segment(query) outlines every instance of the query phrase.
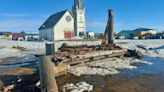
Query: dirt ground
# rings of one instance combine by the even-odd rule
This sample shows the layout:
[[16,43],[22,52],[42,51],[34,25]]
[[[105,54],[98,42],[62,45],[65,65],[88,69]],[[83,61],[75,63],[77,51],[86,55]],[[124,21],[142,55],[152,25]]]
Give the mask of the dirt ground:
[[[79,77],[69,74],[65,75],[63,75],[61,76],[56,78],[59,89],[59,92],[62,92],[63,87],[61,87],[67,83],[76,83],[85,81],[86,82],[94,86],[93,91],[94,92],[163,92],[164,88],[164,76],[156,74],[144,74],[136,76],[130,77],[127,75],[123,75],[121,74],[104,76],[96,75],[84,75]],[[36,87],[34,86],[35,84],[39,79],[38,74],[33,72],[31,69],[25,68],[15,68],[17,69],[8,70],[10,74],[1,73],[0,78],[0,86],[4,85],[15,84],[17,84],[11,92],[40,92],[40,90]],[[22,82],[16,82],[20,79],[22,79]],[[19,72],[20,71],[22,72]]]
[[104,76],[95,75],[93,76],[84,76],[78,77],[71,75],[64,76],[57,78],[57,81],[59,86],[60,92],[62,92],[62,90],[61,86],[67,83],[75,83],[83,81],[87,81],[86,82],[93,85],[94,87],[94,88],[93,92],[163,92],[164,88],[164,77],[160,76],[161,75],[151,74],[145,74],[143,75],[142,75],[130,78],[131,77],[127,77],[120,75],[109,75],[104,77]]
[[[134,72],[133,74],[135,75],[133,76],[126,74],[121,74],[104,76],[96,75],[85,75],[78,77],[70,74],[64,75],[61,76],[56,78],[59,89],[59,92],[63,92],[63,88],[62,86],[68,83],[76,83],[85,81],[86,82],[89,84],[93,85],[93,91],[91,92],[164,92],[164,74],[154,73],[145,73],[137,75],[136,76]],[[30,61],[31,65],[22,67],[13,68],[9,68],[4,70],[0,69],[0,88],[0,92],[2,92],[4,91],[1,91],[2,87],[9,85],[15,84],[15,86],[13,90],[10,91],[13,92],[40,92],[40,90],[38,87],[34,86],[38,81],[39,80],[39,76],[37,66],[36,68],[37,64],[35,63],[31,63]],[[160,63],[156,65],[161,65],[161,67],[163,67],[163,63]],[[21,83],[17,81],[21,79]],[[164,68],[159,68],[162,69]]]

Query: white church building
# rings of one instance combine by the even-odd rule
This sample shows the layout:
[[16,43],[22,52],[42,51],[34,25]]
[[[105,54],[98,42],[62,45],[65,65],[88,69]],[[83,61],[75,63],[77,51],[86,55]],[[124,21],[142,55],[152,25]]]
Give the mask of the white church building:
[[56,12],[58,13],[52,15],[40,26],[39,30],[40,40],[50,40],[48,41],[60,40],[69,39],[75,37],[84,37],[86,34],[86,29],[85,12],[85,8],[82,3],[82,0],[74,0],[74,5],[72,9],[73,10],[67,10],[59,12]]

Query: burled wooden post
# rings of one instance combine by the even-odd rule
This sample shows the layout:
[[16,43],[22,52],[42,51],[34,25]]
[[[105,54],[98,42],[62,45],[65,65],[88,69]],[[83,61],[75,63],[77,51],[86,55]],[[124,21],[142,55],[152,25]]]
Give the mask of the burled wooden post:
[[54,65],[51,60],[49,56],[43,56],[42,55],[41,60],[39,64],[40,75],[41,87],[41,92],[58,92],[58,88],[56,82],[55,76],[53,71],[53,67]]

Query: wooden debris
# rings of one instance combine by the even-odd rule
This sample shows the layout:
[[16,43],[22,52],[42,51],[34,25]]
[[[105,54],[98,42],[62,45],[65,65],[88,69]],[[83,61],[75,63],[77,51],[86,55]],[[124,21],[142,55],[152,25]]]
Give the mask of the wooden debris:
[[13,84],[11,85],[9,85],[3,88],[3,92],[11,92],[11,91],[14,87],[16,85]]
[[61,76],[59,75],[67,74],[67,73],[69,66],[65,64],[62,64],[58,66],[55,66],[53,69],[55,76],[56,77]]
[[21,51],[27,51],[27,49],[23,47],[18,46],[14,46],[11,48],[17,49]]
[[67,60],[68,61],[63,61],[64,64],[70,65],[74,65],[84,63],[93,61],[107,58],[117,57],[121,56],[125,54],[125,52],[120,52],[118,53],[104,54],[105,55],[92,56],[84,58],[79,59],[75,59],[71,61]]
[[56,59],[61,62],[65,61],[67,60],[72,61],[72,59],[78,59],[82,57],[84,58],[89,55],[90,57],[90,55],[94,55],[95,53],[100,52],[115,50],[122,50],[120,47],[113,45],[108,44],[110,45],[93,45],[89,46],[85,45],[77,46],[69,46],[68,44],[64,43],[63,44],[59,49],[59,51],[55,53]]

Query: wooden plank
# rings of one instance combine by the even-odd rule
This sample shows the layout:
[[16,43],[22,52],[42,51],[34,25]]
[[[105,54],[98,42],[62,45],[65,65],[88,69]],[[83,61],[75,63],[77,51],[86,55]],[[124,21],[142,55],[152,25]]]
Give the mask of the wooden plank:
[[75,65],[81,63],[89,62],[101,59],[107,58],[116,57],[122,56],[126,53],[125,52],[122,52],[118,53],[106,54],[97,56],[84,58],[80,59],[74,59],[70,61],[64,62],[63,63],[67,65]]
[[55,75],[55,77],[57,77],[64,74],[67,74],[68,70],[68,65],[64,64],[61,64],[61,65],[53,67],[53,71]]

